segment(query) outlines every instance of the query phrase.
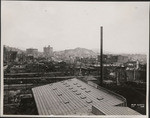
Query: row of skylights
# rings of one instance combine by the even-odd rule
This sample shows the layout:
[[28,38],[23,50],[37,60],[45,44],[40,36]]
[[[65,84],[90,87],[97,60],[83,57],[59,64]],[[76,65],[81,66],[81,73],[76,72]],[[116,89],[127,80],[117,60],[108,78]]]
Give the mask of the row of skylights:
[[[81,100],[82,99],[86,99],[87,104],[88,103],[92,103],[93,101],[89,99],[84,95],[80,94],[82,93],[80,92],[76,89],[75,89],[68,84],[67,83],[67,82],[62,81],[60,82],[64,84],[62,85],[66,85],[65,86],[70,88],[67,89],[72,90],[72,93],[73,91],[76,95],[80,95]],[[90,90],[85,90],[86,89],[85,87],[82,87],[83,86],[78,84],[78,83],[73,83],[73,85],[77,85],[77,87],[81,87],[81,91],[82,90],[84,90],[86,91],[84,92],[88,93],[92,91]],[[101,101],[101,100],[105,99],[101,97],[97,97],[97,100]],[[62,96],[62,93],[59,93],[56,95],[61,96]],[[70,102],[68,101],[63,102],[66,104]],[[57,90],[57,88],[53,88],[53,90]]]

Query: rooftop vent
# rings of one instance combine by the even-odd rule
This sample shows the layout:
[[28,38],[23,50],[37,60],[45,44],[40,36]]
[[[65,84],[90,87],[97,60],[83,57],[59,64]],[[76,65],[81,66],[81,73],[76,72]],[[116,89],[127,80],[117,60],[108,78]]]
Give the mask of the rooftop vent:
[[68,83],[63,83],[63,85],[66,85]]
[[83,87],[84,88],[80,88],[83,90],[87,89]]
[[69,101],[64,101],[65,104],[69,103]]
[[104,99],[105,98],[99,97],[96,98],[99,100],[99,101]]
[[88,103],[92,103],[92,100],[88,99],[85,101]]
[[84,92],[88,93],[92,91],[91,90],[87,90]]
[[62,96],[62,93],[59,93],[56,95],[61,96]]
[[51,84],[53,83],[49,84],[51,86],[54,84]]
[[64,81],[61,81],[62,84]]
[[57,90],[57,88],[53,88],[53,90]]
[[66,85],[66,87],[69,87],[71,85]]
[[79,87],[81,87],[81,85],[76,86]]
[[81,93],[79,92],[77,92],[76,95],[81,95]]
[[80,96],[81,99],[85,99],[87,97],[83,95]]
[[73,92],[77,92],[77,90],[72,90]]
[[72,84],[77,85],[79,83],[74,83]]
[[73,89],[73,87],[68,88],[71,89]]

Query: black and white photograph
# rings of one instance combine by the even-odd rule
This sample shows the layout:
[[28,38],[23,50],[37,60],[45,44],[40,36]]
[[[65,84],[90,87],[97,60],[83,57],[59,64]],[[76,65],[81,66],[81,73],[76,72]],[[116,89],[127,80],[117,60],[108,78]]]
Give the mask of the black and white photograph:
[[131,117],[148,118],[149,80],[149,6],[149,2],[119,2],[65,1],[11,1],[3,0],[1,3],[1,105],[0,112],[2,116],[15,116],[52,117],[50,116],[79,117],[86,116],[101,117],[105,116],[120,117],[124,116]]

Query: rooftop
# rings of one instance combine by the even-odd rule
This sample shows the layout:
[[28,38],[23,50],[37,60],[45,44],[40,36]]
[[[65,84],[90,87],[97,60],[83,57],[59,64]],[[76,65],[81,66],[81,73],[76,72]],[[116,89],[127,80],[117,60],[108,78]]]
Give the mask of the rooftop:
[[115,95],[111,94],[102,88],[100,90],[93,87],[75,78],[67,80],[58,82],[45,85],[44,86],[36,87],[32,89],[34,97],[38,111],[39,115],[140,115],[139,113],[129,108],[124,105],[124,101],[114,94]]

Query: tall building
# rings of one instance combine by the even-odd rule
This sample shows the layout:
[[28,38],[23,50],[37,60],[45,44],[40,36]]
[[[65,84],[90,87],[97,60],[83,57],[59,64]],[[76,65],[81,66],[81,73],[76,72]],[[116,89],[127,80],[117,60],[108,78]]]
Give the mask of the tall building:
[[3,60],[4,58],[4,63],[8,63],[7,64],[11,62],[14,62],[16,60],[17,54],[18,52],[7,48],[7,47],[4,46],[4,51],[3,56],[4,54]]
[[44,47],[43,50],[45,57],[47,57],[48,58],[53,56],[53,47],[50,47],[50,44],[48,47]]
[[36,57],[38,56],[38,49],[29,48],[27,49],[26,50],[27,56],[31,56]]

